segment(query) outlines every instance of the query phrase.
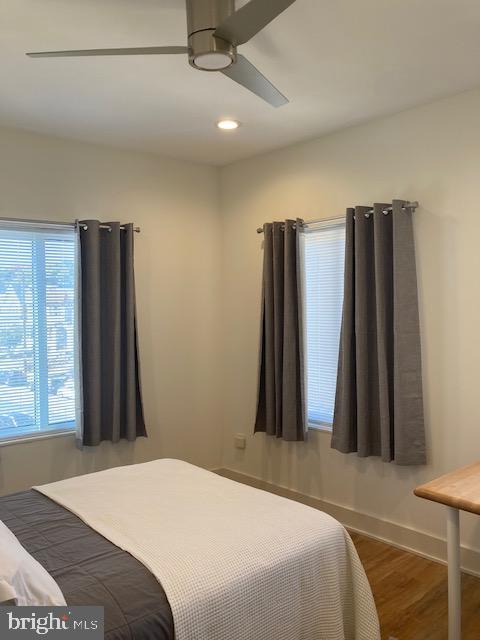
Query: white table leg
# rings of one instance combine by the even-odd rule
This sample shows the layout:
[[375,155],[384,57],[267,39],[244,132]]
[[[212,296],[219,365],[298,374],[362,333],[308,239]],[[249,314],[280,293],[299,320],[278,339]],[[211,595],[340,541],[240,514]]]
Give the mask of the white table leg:
[[461,581],[460,558],[460,538],[459,515],[458,509],[447,507],[447,545],[448,567],[448,640],[461,640]]

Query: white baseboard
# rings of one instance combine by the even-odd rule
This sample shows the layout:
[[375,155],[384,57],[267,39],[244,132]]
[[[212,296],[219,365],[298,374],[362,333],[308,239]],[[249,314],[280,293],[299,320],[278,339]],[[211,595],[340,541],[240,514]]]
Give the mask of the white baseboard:
[[[446,564],[446,544],[445,540],[417,530],[384,520],[292,490],[282,486],[273,484],[259,478],[225,468],[214,470],[218,474],[230,479],[303,503],[329,514],[347,528],[353,531],[389,544],[396,547],[435,561]],[[473,549],[462,547],[462,571],[480,577],[480,553]]]

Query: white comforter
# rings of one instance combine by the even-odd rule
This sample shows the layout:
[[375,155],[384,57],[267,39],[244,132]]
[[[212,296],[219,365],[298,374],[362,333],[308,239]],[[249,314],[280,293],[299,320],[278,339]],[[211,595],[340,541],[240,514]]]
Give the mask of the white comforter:
[[376,640],[380,638],[377,615],[369,584],[350,537],[339,523],[322,512],[295,502],[240,484],[180,461],[164,459],[144,464],[116,468],[41,486],[36,489],[70,510],[114,544],[132,554],[154,574],[166,592],[174,617],[176,640]]

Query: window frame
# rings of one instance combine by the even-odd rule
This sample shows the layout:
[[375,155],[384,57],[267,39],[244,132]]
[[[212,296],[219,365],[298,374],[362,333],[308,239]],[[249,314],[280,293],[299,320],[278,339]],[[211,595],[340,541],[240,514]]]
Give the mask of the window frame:
[[[74,287],[74,306],[77,310],[79,292],[78,273],[79,250],[75,238],[75,229],[73,225],[9,219],[0,219],[0,232],[5,231],[12,234],[13,239],[17,234],[19,239],[30,231],[46,230],[45,237],[33,240],[32,253],[32,286],[36,293],[32,311],[33,315],[33,325],[32,329],[33,341],[32,349],[34,366],[33,401],[35,413],[39,418],[35,425],[16,427],[14,434],[11,428],[4,430],[9,432],[4,435],[0,432],[0,447],[31,441],[75,434],[77,430],[77,419],[62,421],[49,426],[48,385],[48,342],[46,251],[46,243],[55,238],[55,231],[64,231],[71,226],[74,245]],[[74,312],[74,329],[73,362],[75,395],[79,392],[79,355],[77,351],[75,333],[78,339],[79,325],[78,312]],[[75,396],[75,409],[79,399]],[[42,250],[38,251],[40,242],[43,246]]]
[[[308,357],[306,343],[307,345],[306,294],[306,289],[307,271],[305,265],[305,235],[323,229],[342,227],[346,230],[346,216],[321,219],[317,221],[309,223],[302,228],[301,232],[303,239],[299,242],[300,249],[301,279],[302,301],[302,335],[304,347],[304,372],[303,376],[304,384],[304,400],[305,422],[309,431],[332,434],[333,428],[333,415],[332,422],[310,420],[308,406]],[[343,296],[342,298],[342,310],[343,308]]]

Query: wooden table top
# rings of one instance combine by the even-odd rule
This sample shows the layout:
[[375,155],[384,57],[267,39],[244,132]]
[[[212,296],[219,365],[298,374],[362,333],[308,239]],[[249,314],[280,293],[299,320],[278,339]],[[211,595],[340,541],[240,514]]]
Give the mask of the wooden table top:
[[419,497],[444,504],[445,505],[480,515],[480,461],[449,473],[418,487],[414,490],[414,494]]

